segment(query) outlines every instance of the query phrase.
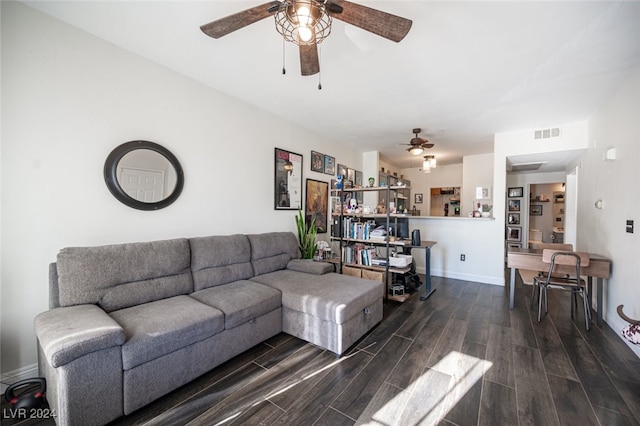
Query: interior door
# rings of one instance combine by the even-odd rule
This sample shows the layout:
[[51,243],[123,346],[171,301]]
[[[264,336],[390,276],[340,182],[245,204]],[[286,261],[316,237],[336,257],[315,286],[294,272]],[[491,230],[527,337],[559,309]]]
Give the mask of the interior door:
[[119,182],[123,190],[131,197],[139,201],[150,203],[161,201],[164,197],[164,171],[158,170],[148,170],[122,167]]

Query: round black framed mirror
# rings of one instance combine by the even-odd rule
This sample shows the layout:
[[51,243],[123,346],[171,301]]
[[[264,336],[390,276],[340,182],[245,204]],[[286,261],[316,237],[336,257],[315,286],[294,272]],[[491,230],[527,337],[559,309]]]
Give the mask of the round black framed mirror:
[[104,167],[104,179],[109,190],[119,201],[130,207],[141,210],[157,210],[168,206],[176,200],[182,191],[184,183],[184,176],[182,168],[178,160],[169,150],[158,144],[147,141],[137,140],[124,143],[113,150],[106,159]]

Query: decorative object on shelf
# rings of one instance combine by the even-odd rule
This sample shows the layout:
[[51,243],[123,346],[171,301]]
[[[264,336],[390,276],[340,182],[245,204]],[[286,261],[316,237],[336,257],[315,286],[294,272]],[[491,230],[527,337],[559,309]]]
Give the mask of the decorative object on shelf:
[[374,187],[375,185],[375,178],[373,177],[369,177],[368,180],[369,183],[369,187]]
[[306,179],[306,199],[305,206],[306,210],[305,219],[308,223],[314,222],[318,233],[326,233],[328,224],[328,183],[323,181],[319,181],[311,179]]
[[416,204],[420,204],[423,203],[423,194],[421,193],[418,193],[414,194],[414,201]]
[[318,172],[322,173],[324,170],[324,155],[318,152],[312,150],[311,153],[311,171]]
[[531,205],[530,208],[530,215],[533,216],[542,216],[542,206],[540,205]]
[[274,166],[274,209],[279,210],[295,210],[302,207],[302,168],[303,156],[298,154],[281,149],[275,147]]
[[508,189],[508,197],[511,198],[516,198],[523,197],[523,187],[511,187],[509,188]]
[[324,157],[324,173],[330,175],[335,175],[335,158],[331,156],[325,154]]
[[297,215],[295,218],[297,228],[299,248],[303,259],[312,259],[316,250],[316,236],[317,232],[315,224],[315,219],[312,219],[310,223],[306,222],[303,216],[302,210],[299,206]]
[[507,227],[506,240],[509,241],[521,241],[521,227],[513,226],[509,226]]
[[338,189],[343,189],[343,176],[339,174],[338,174],[336,179],[336,183],[335,188]]
[[520,224],[520,213],[509,213],[508,216],[508,221],[507,221],[509,225],[516,225]]
[[492,208],[492,205],[486,204],[482,204],[481,211],[481,216],[487,218],[485,217],[490,217]]
[[509,212],[519,212],[520,210],[521,200],[508,200],[508,208]]
[[[158,144],[147,141],[137,140],[124,143],[115,148],[106,159],[103,172],[106,185],[115,198],[127,206],[140,210],[156,210],[166,207],[174,202],[180,196],[184,183],[184,177],[182,168],[178,160],[169,150]],[[153,186],[146,185],[142,186],[136,183],[141,181],[154,182]]]

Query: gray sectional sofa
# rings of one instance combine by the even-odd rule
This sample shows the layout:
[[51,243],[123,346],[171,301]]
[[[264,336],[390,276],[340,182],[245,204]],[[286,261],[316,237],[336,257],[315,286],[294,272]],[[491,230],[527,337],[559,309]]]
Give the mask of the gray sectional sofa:
[[70,425],[103,424],[140,408],[259,343],[283,331],[340,355],[382,319],[383,283],[335,274],[331,265],[300,259],[296,236],[288,231],[249,235],[216,236],[92,247],[63,248],[50,266],[50,310],[36,316],[35,327],[38,341],[40,374],[47,378],[47,398],[59,424]]

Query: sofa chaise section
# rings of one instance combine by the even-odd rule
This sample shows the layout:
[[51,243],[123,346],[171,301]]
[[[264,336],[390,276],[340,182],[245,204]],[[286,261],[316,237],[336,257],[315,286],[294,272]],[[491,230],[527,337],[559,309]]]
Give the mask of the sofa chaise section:
[[340,355],[374,326],[382,320],[383,312],[383,284],[377,281],[358,278],[332,273],[333,265],[307,260],[297,259],[297,240],[292,233],[269,233],[248,236],[252,247],[252,261],[255,270],[260,271],[251,280],[271,287],[282,292],[282,331],[322,347]]

